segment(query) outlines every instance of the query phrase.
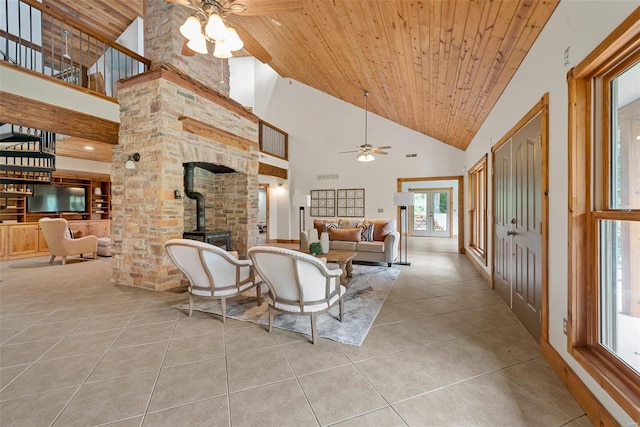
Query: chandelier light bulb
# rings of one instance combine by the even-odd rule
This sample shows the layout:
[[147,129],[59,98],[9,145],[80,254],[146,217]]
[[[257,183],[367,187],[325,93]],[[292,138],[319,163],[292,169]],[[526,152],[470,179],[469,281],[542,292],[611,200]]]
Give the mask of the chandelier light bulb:
[[230,58],[233,56],[230,49],[229,50],[228,43],[224,40],[220,40],[215,43],[215,47],[213,55],[214,57],[224,59]]
[[375,160],[375,158],[372,154],[368,153],[367,153],[359,156],[357,160],[361,162],[370,162],[374,160]]
[[214,13],[209,18],[205,28],[205,32],[208,37],[216,41],[224,40],[227,35],[228,31],[221,17]]
[[243,48],[244,44],[240,38],[235,28],[229,27],[227,29],[227,34],[225,38],[225,41],[229,50],[232,51],[237,51]]
[[205,54],[209,53],[208,52],[207,45],[205,37],[201,34],[199,34],[199,35],[190,40],[187,44],[188,47],[192,50],[198,53]]
[[180,31],[183,36],[189,40],[192,40],[197,37],[201,36],[201,24],[199,19],[194,16],[190,16],[180,28]]

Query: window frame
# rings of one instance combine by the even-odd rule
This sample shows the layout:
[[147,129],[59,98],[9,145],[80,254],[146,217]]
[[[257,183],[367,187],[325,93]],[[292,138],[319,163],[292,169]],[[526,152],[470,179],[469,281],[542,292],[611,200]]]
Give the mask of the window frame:
[[568,72],[569,111],[569,211],[568,234],[569,242],[568,265],[569,296],[568,300],[569,322],[567,326],[567,350],[609,395],[634,419],[640,419],[640,376],[599,343],[599,309],[600,305],[599,286],[599,220],[606,219],[640,221],[640,210],[610,209],[610,112],[609,83],[631,64],[640,60],[640,8],[634,12],[578,65]]
[[[469,200],[469,207],[468,211],[469,219],[469,249],[487,266],[487,245],[488,239],[487,235],[488,231],[487,215],[488,191],[488,154],[485,153],[482,157],[468,172]],[[481,201],[484,206],[484,210],[481,216],[478,207]],[[483,239],[478,239],[480,227],[483,229]],[[479,191],[481,187],[484,191]],[[483,172],[483,180],[481,174]],[[482,186],[480,185],[482,179]]]

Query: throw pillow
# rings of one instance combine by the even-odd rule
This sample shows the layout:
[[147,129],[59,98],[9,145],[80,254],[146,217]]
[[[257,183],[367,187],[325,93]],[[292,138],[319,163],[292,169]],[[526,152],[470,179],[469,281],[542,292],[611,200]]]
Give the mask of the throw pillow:
[[341,227],[341,221],[339,220],[336,222],[332,222],[328,221],[324,222],[324,232],[328,232],[331,229],[340,229]]
[[374,239],[374,223],[368,222],[364,222],[366,223],[360,223],[356,226],[361,229],[361,240],[364,241],[373,241]]
[[329,239],[334,241],[338,241],[361,242],[361,228],[348,228],[344,229],[336,228],[329,228],[328,231],[329,235]]
[[375,225],[374,232],[374,241],[384,241],[386,236],[393,231],[391,224],[389,220],[374,220]]
[[324,221],[322,220],[314,220],[313,223],[314,228],[317,230],[317,231],[319,237],[323,231],[324,233]]

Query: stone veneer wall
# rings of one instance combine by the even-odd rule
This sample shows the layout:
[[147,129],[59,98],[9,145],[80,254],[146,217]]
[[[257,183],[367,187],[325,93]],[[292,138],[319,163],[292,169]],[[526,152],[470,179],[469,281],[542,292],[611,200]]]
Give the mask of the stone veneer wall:
[[[184,195],[183,174],[183,162],[204,162],[227,166],[247,176],[242,183],[224,189],[224,207],[213,206],[215,211],[221,209],[234,215],[225,226],[233,230],[232,245],[241,254],[245,254],[250,242],[257,241],[258,183],[258,119],[233,101],[226,99],[169,70],[152,71],[118,83],[117,92],[121,113],[119,145],[114,149],[112,167],[112,201],[113,279],[115,283],[162,290],[178,286],[182,275],[171,262],[164,249],[164,243],[170,238],[181,238],[184,228],[184,201],[175,199],[174,190],[181,190]],[[185,116],[216,127],[251,142],[247,150],[222,142],[183,131],[180,116]],[[136,152],[140,154],[140,160],[132,171],[123,167],[128,155]],[[216,227],[223,226],[216,221]]]
[[179,33],[179,28],[194,11],[192,9],[162,0],[146,0],[146,6],[144,19],[145,43],[145,57],[151,60],[153,69],[164,64],[170,64],[182,70],[188,70],[191,77],[222,94],[229,95],[229,71],[228,60],[213,57],[213,46],[209,46],[209,54],[196,54],[190,57],[181,54],[185,38]]

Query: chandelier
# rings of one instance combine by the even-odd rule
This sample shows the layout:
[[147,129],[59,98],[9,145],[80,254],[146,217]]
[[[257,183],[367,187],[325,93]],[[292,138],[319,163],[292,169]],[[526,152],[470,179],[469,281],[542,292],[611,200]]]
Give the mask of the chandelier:
[[[225,16],[227,12],[234,12],[238,10],[225,9],[220,2],[213,0],[202,0],[194,15],[188,17],[185,22],[180,28],[180,32],[188,41],[187,46],[192,50],[201,54],[208,54],[207,41],[216,45],[212,56],[219,58],[229,58],[233,56],[232,51],[236,51],[242,49],[244,45],[237,32],[233,27],[229,26],[226,22]],[[233,8],[237,9],[241,8],[246,9],[246,7],[241,5],[234,5]]]

